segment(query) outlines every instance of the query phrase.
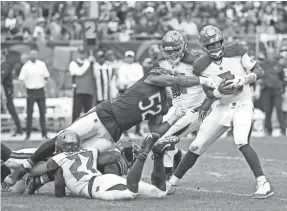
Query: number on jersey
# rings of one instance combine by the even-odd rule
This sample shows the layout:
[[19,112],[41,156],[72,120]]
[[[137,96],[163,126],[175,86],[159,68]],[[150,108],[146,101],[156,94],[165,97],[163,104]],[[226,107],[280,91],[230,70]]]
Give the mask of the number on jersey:
[[93,173],[93,174],[98,172],[97,170],[93,168],[93,162],[95,162],[94,157],[92,151],[83,151],[85,152],[78,153],[67,157],[67,159],[74,160],[74,162],[70,167],[69,169],[71,173],[75,178],[78,181],[83,177],[88,174]]
[[149,101],[146,106],[141,100],[139,103],[139,107],[142,112],[142,120],[146,120],[147,119],[147,115],[156,115],[160,113],[162,109],[161,101],[161,97],[160,92],[157,92],[157,93],[149,97]]

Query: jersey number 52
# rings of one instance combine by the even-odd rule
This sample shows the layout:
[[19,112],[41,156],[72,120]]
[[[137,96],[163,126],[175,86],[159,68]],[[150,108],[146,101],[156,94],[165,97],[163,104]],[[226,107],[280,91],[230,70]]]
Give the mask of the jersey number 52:
[[148,114],[153,115],[153,116],[159,114],[161,112],[162,108],[161,101],[161,96],[159,91],[158,93],[157,93],[153,95],[148,98],[149,102],[147,105],[143,105],[143,103],[141,100],[139,103],[139,107],[142,112],[142,120],[146,120]]

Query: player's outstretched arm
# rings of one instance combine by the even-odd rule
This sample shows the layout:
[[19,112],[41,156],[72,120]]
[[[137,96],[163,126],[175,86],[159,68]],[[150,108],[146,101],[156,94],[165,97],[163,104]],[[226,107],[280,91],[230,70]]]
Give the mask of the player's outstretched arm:
[[145,80],[145,82],[154,85],[164,87],[168,87],[172,86],[177,85],[184,87],[190,87],[195,86],[200,84],[208,86],[213,88],[216,86],[215,82],[211,79],[205,77],[187,76],[180,76],[162,75],[164,74],[159,75],[151,74]]
[[156,116],[150,120],[149,119],[148,125],[150,132],[152,132],[156,133],[160,135],[160,137],[164,135],[171,127],[174,124],[182,117],[186,114],[187,108],[178,106],[176,109],[176,110],[172,116],[165,122],[163,122],[163,115],[161,114]]

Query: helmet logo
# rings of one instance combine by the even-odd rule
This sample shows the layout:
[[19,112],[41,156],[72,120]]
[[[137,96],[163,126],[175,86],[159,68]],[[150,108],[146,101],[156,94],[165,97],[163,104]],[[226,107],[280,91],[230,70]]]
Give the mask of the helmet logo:
[[215,36],[216,34],[216,30],[213,28],[207,28],[206,30],[206,34],[209,36]]

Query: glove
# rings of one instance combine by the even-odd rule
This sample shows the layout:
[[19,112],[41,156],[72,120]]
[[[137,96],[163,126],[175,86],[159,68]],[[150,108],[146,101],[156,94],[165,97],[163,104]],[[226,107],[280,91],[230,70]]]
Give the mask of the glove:
[[[220,84],[216,90],[214,90],[214,96],[220,98],[220,95],[228,95],[233,93],[234,92],[234,88],[230,88],[229,85],[228,85],[226,80],[223,80]],[[217,92],[218,90],[219,94]],[[230,81],[232,80],[227,80]]]
[[200,84],[204,85],[211,88],[217,88],[217,86],[216,82],[212,79],[204,77],[199,77]]

